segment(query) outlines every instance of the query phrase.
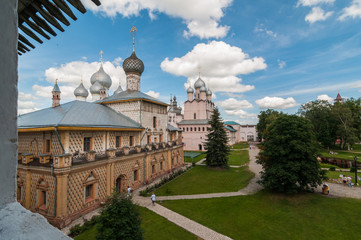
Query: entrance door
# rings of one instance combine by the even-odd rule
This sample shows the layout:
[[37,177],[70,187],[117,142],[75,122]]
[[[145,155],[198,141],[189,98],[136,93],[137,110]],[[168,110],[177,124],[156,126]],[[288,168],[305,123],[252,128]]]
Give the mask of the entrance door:
[[115,188],[118,193],[120,193],[122,190],[123,178],[125,178],[121,175],[122,176],[119,176],[116,180]]
[[202,151],[202,146],[203,145],[199,144],[199,150]]

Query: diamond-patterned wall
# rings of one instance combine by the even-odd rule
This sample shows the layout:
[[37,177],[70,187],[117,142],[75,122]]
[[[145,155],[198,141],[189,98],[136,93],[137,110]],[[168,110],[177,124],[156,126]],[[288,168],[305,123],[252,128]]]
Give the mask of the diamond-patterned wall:
[[18,138],[18,152],[23,153],[32,153],[36,156],[38,156],[42,154],[43,148],[43,134],[40,132],[36,132],[32,133],[19,133]]
[[[54,179],[55,178],[50,175],[45,175],[38,173],[31,172],[31,209],[35,209],[37,206],[37,183],[42,176],[48,184],[47,199],[48,203],[47,204],[47,208],[48,214],[53,215],[54,213],[54,205],[55,195],[54,191],[55,187],[54,186]],[[25,184],[25,179],[24,181],[24,186]]]
[[109,143],[108,148],[115,148],[115,132],[109,132]]
[[101,152],[105,151],[104,147],[103,138],[103,133],[101,132],[97,132],[93,134],[94,140],[93,144],[94,142],[93,150],[97,152]]
[[139,112],[140,106],[140,101],[131,101],[133,102],[129,102],[111,103],[107,104],[107,105],[116,111],[126,116],[139,123],[140,123],[140,110]]
[[69,134],[69,152],[71,153],[78,152],[76,151],[82,152],[83,150],[83,137],[82,132],[74,131],[70,131]]

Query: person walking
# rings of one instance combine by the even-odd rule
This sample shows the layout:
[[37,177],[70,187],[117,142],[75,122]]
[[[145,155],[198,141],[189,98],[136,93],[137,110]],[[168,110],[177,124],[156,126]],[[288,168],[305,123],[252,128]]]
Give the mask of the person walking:
[[152,195],[151,196],[151,200],[154,207],[155,204],[155,202],[156,198],[155,200],[156,197],[154,193],[154,191]]
[[128,186],[127,191],[127,196],[130,197],[131,195],[131,190],[130,186]]

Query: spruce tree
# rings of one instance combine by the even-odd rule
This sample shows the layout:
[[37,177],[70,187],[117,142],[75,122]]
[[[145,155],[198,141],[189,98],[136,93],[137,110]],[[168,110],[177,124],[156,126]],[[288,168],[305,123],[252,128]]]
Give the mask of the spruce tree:
[[206,141],[205,145],[206,153],[206,162],[207,166],[211,167],[215,167],[228,168],[228,157],[230,149],[227,143],[228,140],[226,132],[224,128],[223,120],[221,119],[219,111],[217,108],[214,108],[213,114],[209,123],[211,126],[208,132]]

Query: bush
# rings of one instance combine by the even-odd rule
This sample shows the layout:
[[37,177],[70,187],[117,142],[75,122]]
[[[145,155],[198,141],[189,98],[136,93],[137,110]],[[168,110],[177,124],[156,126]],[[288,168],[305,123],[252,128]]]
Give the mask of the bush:
[[355,172],[356,168],[355,170],[355,167],[351,167],[350,170],[350,172]]
[[335,167],[331,167],[330,166],[329,171],[335,171]]

